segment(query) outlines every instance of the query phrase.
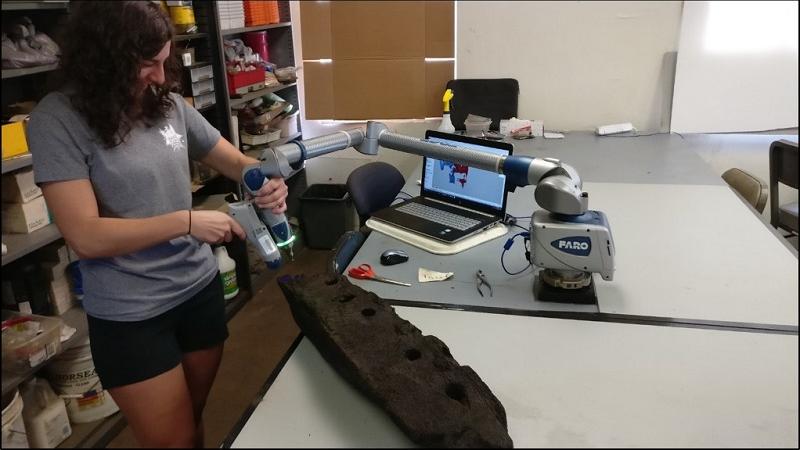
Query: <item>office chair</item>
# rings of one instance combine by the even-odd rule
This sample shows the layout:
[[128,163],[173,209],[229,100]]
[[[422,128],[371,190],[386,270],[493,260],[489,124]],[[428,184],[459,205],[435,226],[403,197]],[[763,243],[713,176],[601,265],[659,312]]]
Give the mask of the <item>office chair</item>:
[[731,168],[721,175],[728,185],[741,195],[750,205],[760,213],[764,212],[768,196],[768,185],[760,179],[745,171],[737,168]]
[[798,190],[798,143],[785,140],[773,141],[770,147],[769,159],[770,173],[770,223],[774,227],[788,231],[794,234],[798,234],[798,202],[780,205],[778,195],[780,182]]
[[453,90],[454,97],[450,102],[450,118],[456,130],[464,130],[466,117],[470,114],[491,118],[492,122],[490,126],[491,130],[498,131],[500,120],[517,117],[519,90],[519,85],[516,79],[505,78],[507,79],[455,79],[448,82],[445,88]]
[[374,212],[384,208],[390,206],[405,183],[403,175],[392,165],[381,162],[372,162],[355,169],[349,176],[346,183],[349,193],[360,219],[360,224],[363,225],[367,218]]

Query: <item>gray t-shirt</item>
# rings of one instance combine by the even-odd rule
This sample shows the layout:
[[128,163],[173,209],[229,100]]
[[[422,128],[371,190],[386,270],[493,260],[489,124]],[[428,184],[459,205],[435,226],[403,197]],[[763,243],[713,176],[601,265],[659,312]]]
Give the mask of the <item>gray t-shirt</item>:
[[[189,158],[198,159],[207,154],[219,140],[221,134],[178,95],[173,93],[175,104],[168,117],[149,128],[143,125],[134,128],[121,145],[107,149],[62,92],[54,92],[47,95],[31,114],[26,133],[33,160],[35,183],[81,179],[91,180],[101,217],[128,218],[144,218],[192,208]],[[207,285],[217,273],[217,264],[209,245],[187,234],[133,253],[114,257],[81,260],[80,265],[84,292],[83,305],[88,314],[101,319],[120,321],[138,321],[154,317],[189,299]]]

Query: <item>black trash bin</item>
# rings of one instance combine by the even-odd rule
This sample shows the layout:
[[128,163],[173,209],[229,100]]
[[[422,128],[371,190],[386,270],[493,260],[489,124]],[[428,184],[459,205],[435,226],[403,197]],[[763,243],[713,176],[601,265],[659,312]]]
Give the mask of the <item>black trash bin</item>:
[[301,211],[300,218],[302,231],[308,247],[318,249],[332,249],[341,235],[347,231],[355,229],[355,210],[345,184],[313,184],[306,189],[300,197],[300,207]]

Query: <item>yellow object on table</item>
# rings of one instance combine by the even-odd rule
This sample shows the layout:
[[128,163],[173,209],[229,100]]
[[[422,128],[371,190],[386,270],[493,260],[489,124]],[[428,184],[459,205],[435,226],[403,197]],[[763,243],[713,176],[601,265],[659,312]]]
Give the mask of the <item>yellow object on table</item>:
[[20,155],[28,152],[28,147],[25,132],[24,122],[14,122],[8,124],[2,125],[2,159],[5,159]]

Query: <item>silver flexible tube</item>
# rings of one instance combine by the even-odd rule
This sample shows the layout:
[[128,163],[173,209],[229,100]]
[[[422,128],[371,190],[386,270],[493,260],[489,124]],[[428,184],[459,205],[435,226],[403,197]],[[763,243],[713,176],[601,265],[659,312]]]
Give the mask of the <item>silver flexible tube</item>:
[[[302,141],[306,151],[305,159],[310,159],[319,156],[359,145],[364,139],[364,134],[362,130],[358,129],[341,131],[326,135],[308,139]],[[297,143],[291,142],[274,148],[276,152],[283,153],[287,158],[290,163],[294,164],[302,159],[302,152],[300,147]]]
[[499,173],[501,171],[502,163],[505,157],[500,155],[494,155],[465,148],[430,142],[390,132],[383,132],[379,138],[379,144],[384,147],[418,155],[441,159]]

